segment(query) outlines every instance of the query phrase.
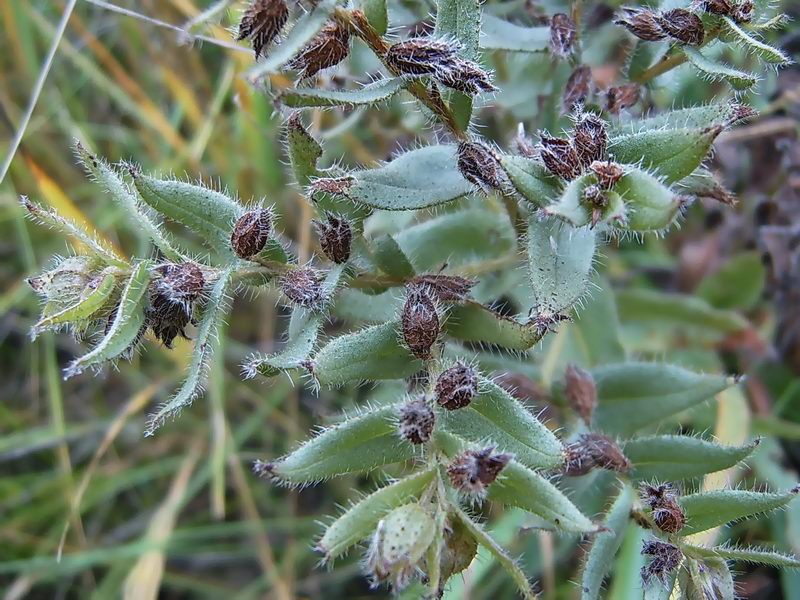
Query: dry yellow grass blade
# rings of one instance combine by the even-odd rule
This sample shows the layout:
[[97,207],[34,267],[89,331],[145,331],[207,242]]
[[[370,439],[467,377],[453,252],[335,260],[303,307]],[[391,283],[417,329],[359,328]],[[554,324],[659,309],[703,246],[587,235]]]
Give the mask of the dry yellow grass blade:
[[148,551],[142,555],[127,576],[124,584],[123,593],[124,600],[155,600],[158,596],[164,571],[165,555],[163,548],[173,531],[179,510],[193,471],[201,455],[202,440],[197,439],[188,450],[166,498],[154,514],[144,539],[158,549]]

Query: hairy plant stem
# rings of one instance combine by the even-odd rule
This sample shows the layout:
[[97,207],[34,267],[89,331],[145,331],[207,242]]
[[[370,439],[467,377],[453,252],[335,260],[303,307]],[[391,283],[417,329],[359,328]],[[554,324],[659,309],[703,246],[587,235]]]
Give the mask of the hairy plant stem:
[[[397,76],[402,75],[387,64],[385,57],[389,47],[385,40],[381,37],[369,23],[364,13],[360,10],[348,10],[339,6],[334,12],[334,18],[349,29],[352,33],[364,41],[391,74]],[[460,127],[451,109],[438,94],[432,94],[423,83],[414,81],[408,85],[407,90],[432,112],[458,140],[465,140],[469,138],[468,134]]]
[[[681,52],[664,58],[656,64],[650,67],[631,80],[633,83],[645,84],[675,68],[683,64],[688,60],[685,53]],[[717,38],[719,34],[719,29],[714,29],[706,34],[704,41],[699,47],[700,49]]]

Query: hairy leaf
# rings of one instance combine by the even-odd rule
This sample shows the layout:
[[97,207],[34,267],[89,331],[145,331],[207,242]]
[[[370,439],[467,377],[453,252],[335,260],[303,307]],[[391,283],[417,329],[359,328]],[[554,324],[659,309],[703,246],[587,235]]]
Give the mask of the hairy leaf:
[[521,323],[514,319],[503,316],[476,302],[468,301],[450,308],[444,326],[445,331],[451,336],[464,341],[488,343],[512,350],[523,351],[530,349],[542,338],[543,332],[535,323]]
[[722,63],[716,62],[702,54],[700,50],[687,46],[682,46],[682,49],[690,63],[702,73],[707,78],[713,81],[723,80],[730,84],[735,90],[745,90],[750,88],[756,84],[758,80],[756,76],[750,73],[736,69],[728,65]]
[[624,128],[630,129],[632,133],[646,130],[669,129],[683,130],[688,129],[705,129],[721,126],[725,127],[752,113],[752,109],[736,102],[721,102],[711,104],[688,107],[665,112],[639,120],[633,121]]
[[800,561],[797,557],[770,549],[755,547],[733,547],[723,546],[712,548],[704,548],[683,543],[682,548],[685,554],[698,558],[718,558],[740,562],[768,565],[783,568],[800,569]]
[[795,487],[785,492],[770,493],[741,490],[719,490],[688,495],[679,498],[679,502],[686,515],[687,524],[681,531],[681,535],[689,535],[710,529],[736,520],[781,508],[797,497],[799,488]]
[[745,31],[729,17],[722,17],[720,21],[722,26],[721,40],[737,44],[746,50],[758,56],[766,62],[779,65],[783,65],[791,62],[791,59],[780,50],[769,45],[757,39]]
[[32,337],[46,330],[65,324],[91,320],[107,303],[115,290],[117,273],[115,268],[111,267],[103,271],[94,282],[94,287],[87,287],[79,299],[73,304],[43,318],[32,327]]
[[412,277],[415,273],[414,268],[405,254],[393,237],[387,234],[383,234],[370,242],[370,248],[373,259],[378,267],[385,273],[393,277],[402,278],[407,278]]
[[286,106],[296,108],[348,106],[371,105],[387,100],[395,94],[406,87],[411,79],[404,77],[397,77],[379,80],[354,90],[333,90],[310,88],[291,88],[281,92],[277,100]]
[[503,154],[500,158],[501,163],[516,191],[536,207],[541,208],[545,206],[560,194],[560,184],[539,161],[521,156]]
[[378,35],[384,35],[388,27],[388,19],[387,0],[357,0],[356,4],[365,14],[368,22],[375,30]]
[[500,50],[516,52],[544,52],[548,50],[551,29],[547,26],[525,27],[514,24],[489,14],[483,14],[480,39],[480,48],[487,50]]
[[625,173],[614,187],[614,191],[621,196],[627,206],[626,215],[627,224],[625,228],[634,231],[656,231],[664,229],[672,223],[686,199],[677,195],[656,177],[642,170],[628,167]]
[[[438,0],[436,13],[435,34],[440,37],[451,37],[460,43],[462,48],[460,53],[462,57],[477,62],[479,58],[479,42],[481,23],[481,10],[479,0]],[[453,90],[446,93],[450,100],[450,107],[453,112],[460,127],[465,130],[470,124],[473,103],[471,97],[461,92]]]
[[735,600],[735,593],[733,580],[728,565],[724,560],[716,558],[707,558],[703,560],[698,560],[687,558],[686,563],[688,578],[685,592],[688,598],[712,598],[722,600]]

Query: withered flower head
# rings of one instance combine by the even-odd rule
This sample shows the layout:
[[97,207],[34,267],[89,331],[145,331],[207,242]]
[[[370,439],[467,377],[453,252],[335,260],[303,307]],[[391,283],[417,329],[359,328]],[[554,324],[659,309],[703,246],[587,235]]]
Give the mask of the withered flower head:
[[472,61],[456,58],[451,63],[437,71],[435,75],[436,79],[444,86],[460,91],[465,94],[473,96],[483,92],[492,92],[498,90],[492,83],[491,78],[489,73],[481,68],[478,64]]
[[311,267],[300,267],[291,270],[284,274],[281,280],[282,293],[293,303],[306,308],[318,308],[324,300],[320,273]]
[[442,372],[439,376],[435,385],[435,397],[438,404],[448,410],[455,410],[468,406],[478,393],[478,378],[475,369],[471,366],[459,361],[451,367]]
[[603,188],[597,184],[590,184],[584,188],[581,194],[582,201],[589,205],[592,211],[591,220],[591,228],[594,228],[601,219],[603,211],[608,205],[608,198]]
[[556,56],[563,58],[567,57],[571,54],[576,35],[576,26],[574,22],[568,15],[561,13],[556,13],[552,18],[550,25],[550,40],[549,44],[551,52]]
[[312,39],[286,66],[290,69],[297,70],[301,79],[312,77],[322,70],[335,66],[344,60],[349,54],[350,33],[348,29],[336,21],[331,21],[325,25],[317,36]]
[[645,584],[647,583],[654,577],[665,583],[668,581],[669,575],[677,569],[682,561],[683,555],[680,549],[676,546],[669,543],[656,540],[646,540],[643,545],[641,554],[650,557],[650,562],[641,569],[641,577]]
[[647,41],[656,41],[664,39],[667,35],[663,29],[658,15],[653,11],[647,9],[643,9],[626,7],[622,9],[624,14],[618,19],[614,23],[625,27],[638,38]]
[[581,174],[581,163],[577,152],[569,140],[565,140],[561,138],[552,137],[546,134],[541,134],[540,149],[540,155],[546,167],[554,174],[567,180],[573,179]]
[[753,0],[743,0],[734,4],[731,14],[731,18],[738,23],[746,23],[751,21],[754,15],[755,7]]
[[237,256],[244,259],[248,259],[260,253],[266,244],[272,231],[272,213],[269,209],[259,208],[245,213],[236,221],[231,234],[231,246]]
[[502,189],[506,184],[506,175],[495,152],[487,145],[481,142],[464,141],[459,144],[457,152],[457,165],[462,175],[471,183],[479,187],[485,191]]
[[661,14],[659,22],[663,30],[672,37],[686,44],[698,46],[703,42],[705,33],[703,23],[699,16],[685,9],[680,8],[667,11]]
[[563,111],[566,113],[572,112],[576,105],[581,105],[591,93],[592,79],[592,75],[591,68],[586,65],[580,65],[574,69],[566,83],[563,96]]
[[449,478],[453,486],[460,492],[468,497],[481,498],[485,493],[487,488],[496,480],[500,473],[510,461],[512,457],[510,454],[496,452],[494,447],[490,446],[481,450],[468,450],[454,458],[447,468]]
[[477,283],[476,280],[454,275],[438,274],[425,274],[416,276],[406,284],[411,287],[420,286],[427,289],[428,293],[437,301],[447,303],[464,301],[468,296],[472,288]]
[[685,526],[686,520],[684,512],[677,500],[679,496],[671,485],[666,483],[657,485],[643,484],[640,490],[640,495],[645,503],[651,508],[653,521],[660,530],[669,533],[677,533]]
[[157,266],[154,270],[159,276],[154,283],[154,288],[156,292],[164,297],[166,301],[179,304],[189,304],[198,299],[205,287],[205,278],[201,269],[196,263],[190,262],[182,263],[168,263]]
[[608,141],[608,136],[605,121],[597,115],[590,113],[582,113],[577,116],[573,132],[573,145],[577,153],[579,161],[583,167],[588,167],[592,162],[600,160],[604,157]]
[[289,12],[285,0],[254,0],[244,12],[238,28],[237,42],[248,38],[251,42],[257,60],[262,54],[263,50],[271,44],[280,34],[287,21]]
[[624,174],[623,167],[619,164],[612,161],[599,161],[591,162],[590,168],[596,176],[599,184],[603,189],[607,190],[611,189]]
[[324,254],[333,262],[339,264],[345,263],[349,258],[351,253],[352,233],[352,228],[350,223],[346,218],[328,213],[326,216],[326,222],[315,221],[314,224],[320,240],[320,244]]
[[385,57],[386,62],[390,69],[400,74],[421,75],[430,75],[445,71],[452,66],[457,59],[457,53],[461,46],[457,42],[440,40],[424,37],[417,37],[392,45],[388,50]]
[[158,266],[153,270],[160,276],[151,284],[148,307],[146,311],[146,322],[156,337],[162,341],[167,348],[172,348],[174,339],[179,335],[188,339],[185,329],[193,320],[193,304],[199,297],[205,286],[205,279],[201,270],[195,263],[188,262],[179,264],[171,263]]
[[567,365],[565,372],[565,388],[564,393],[569,406],[580,416],[587,425],[591,422],[592,415],[597,403],[597,392],[595,383],[591,373],[571,363]]
[[418,399],[406,403],[401,406],[399,410],[399,432],[401,437],[405,440],[413,444],[418,445],[429,441],[433,431],[435,423],[435,415],[432,409],[424,399]]
[[414,356],[421,359],[430,359],[430,350],[438,338],[441,326],[436,306],[431,294],[422,286],[408,286],[406,292],[406,298],[401,317],[402,335],[406,345]]
[[634,105],[638,102],[640,95],[640,86],[634,83],[630,83],[619,86],[611,87],[605,92],[605,98],[606,110],[612,114],[618,114],[621,110]]
[[576,441],[566,445],[565,449],[566,457],[564,469],[564,474],[574,476],[587,474],[595,468],[621,472],[627,472],[631,467],[630,463],[616,443],[608,437],[597,433],[588,433],[580,436]]

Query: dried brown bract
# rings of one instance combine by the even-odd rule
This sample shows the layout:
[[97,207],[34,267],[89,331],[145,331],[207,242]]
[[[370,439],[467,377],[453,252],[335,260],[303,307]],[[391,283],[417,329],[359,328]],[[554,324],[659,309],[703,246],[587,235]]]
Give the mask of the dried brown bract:
[[608,205],[608,198],[603,188],[597,184],[592,184],[585,187],[581,194],[582,202],[588,204],[592,211],[590,227],[594,228],[600,220],[604,210]]
[[468,95],[476,95],[482,92],[493,92],[498,90],[492,83],[490,74],[473,61],[461,59],[455,59],[451,64],[437,71],[435,75],[436,80],[443,85],[461,92]]
[[309,197],[317,193],[325,193],[335,195],[342,195],[346,196],[351,186],[353,185],[354,179],[348,176],[335,178],[321,178],[317,179],[310,184],[308,188]]
[[312,77],[322,70],[335,66],[344,60],[349,54],[350,33],[348,29],[337,22],[329,22],[322,29],[318,35],[309,42],[286,66],[290,69],[297,70],[301,79]]
[[640,490],[640,495],[642,499],[651,509],[654,524],[662,531],[669,533],[677,533],[685,526],[686,520],[685,515],[677,500],[678,494],[670,484],[663,484],[655,485],[643,484]]
[[554,174],[565,179],[570,180],[580,175],[582,170],[580,159],[573,145],[567,140],[560,138],[552,137],[546,134],[541,134],[540,148],[539,153],[546,167]]
[[438,404],[448,410],[455,410],[468,406],[478,393],[478,379],[476,371],[472,366],[460,361],[441,373],[435,385],[435,397]]
[[641,39],[647,41],[657,41],[666,38],[667,34],[662,27],[661,20],[656,12],[647,9],[631,8],[627,7],[622,9],[623,13],[614,23],[626,27],[632,34]]
[[237,256],[244,259],[249,259],[262,251],[270,237],[273,217],[271,209],[260,208],[246,212],[236,221],[231,234],[231,246]]
[[684,43],[697,46],[701,45],[704,40],[705,34],[703,23],[699,16],[685,9],[672,9],[661,14],[659,21],[663,30],[670,36]]
[[583,420],[588,425],[591,421],[594,410],[597,404],[597,392],[595,383],[591,373],[573,364],[568,364],[565,371],[565,385],[564,394],[569,405]]
[[511,454],[495,452],[495,447],[491,446],[480,450],[469,450],[455,457],[447,468],[448,476],[452,484],[458,491],[467,496],[481,498],[486,492],[487,487],[493,483],[512,458]]
[[650,557],[650,562],[641,569],[641,576],[644,583],[647,583],[654,577],[664,583],[668,581],[669,577],[679,566],[683,557],[681,550],[676,546],[669,543],[656,540],[646,540],[643,545],[641,554]]
[[409,401],[399,408],[399,432],[401,437],[405,440],[413,444],[418,445],[429,441],[435,425],[435,415],[432,409],[424,399]]
[[401,322],[403,338],[405,343],[413,355],[421,359],[428,359],[431,355],[431,349],[438,338],[441,327],[440,320],[434,300],[426,289],[420,286],[407,287],[406,300],[402,311]]
[[574,69],[566,83],[563,96],[563,111],[567,113],[571,112],[577,105],[581,105],[591,93],[592,83],[592,75],[591,68],[586,65],[580,65]]
[[339,264],[343,264],[349,259],[351,252],[352,235],[353,235],[351,224],[346,218],[327,213],[325,222],[315,220],[314,225],[320,240],[320,245],[324,254],[333,262]]
[[274,42],[280,34],[288,19],[289,12],[285,0],[254,0],[244,12],[238,28],[237,42],[246,39],[250,39],[257,60],[264,53],[264,49]]
[[323,302],[323,291],[320,274],[315,269],[308,267],[299,267],[291,270],[284,274],[281,280],[281,286],[283,294],[293,303],[306,308],[318,308]]
[[605,93],[605,106],[607,111],[612,114],[618,114],[622,110],[630,107],[634,105],[639,101],[640,95],[640,86],[634,83],[631,83],[609,88]]
[[471,183],[486,191],[504,189],[507,180],[505,172],[496,154],[491,147],[481,142],[474,142],[464,141],[459,144],[457,152],[457,165],[462,175]]
[[596,161],[590,164],[590,169],[596,176],[599,184],[603,189],[607,190],[611,189],[624,174],[623,168],[620,164],[610,161]]
[[433,75],[449,69],[457,59],[457,53],[460,48],[458,43],[449,41],[437,40],[425,37],[418,37],[392,45],[388,50],[385,57],[388,67],[399,74],[422,75]]
[[556,13],[552,18],[550,25],[550,39],[549,46],[552,53],[556,56],[563,58],[568,57],[572,52],[576,36],[576,26],[574,22],[568,15],[561,13]]
[[171,263],[158,266],[153,270],[160,276],[153,283],[150,290],[149,305],[146,311],[146,323],[152,330],[157,339],[161,340],[167,348],[172,348],[174,339],[179,335],[188,339],[185,329],[193,320],[193,305],[203,292],[205,285],[205,277],[197,264],[188,262],[179,264]]
[[170,263],[159,265],[153,271],[160,276],[154,281],[154,289],[156,293],[163,296],[170,302],[181,304],[188,304],[196,301],[204,290],[206,282],[202,271],[197,263],[189,262],[183,263]]
[[573,132],[573,144],[580,163],[584,168],[604,157],[608,141],[606,122],[598,116],[591,113],[583,113],[577,116]]
[[626,472],[630,470],[631,465],[616,442],[607,436],[595,433],[588,433],[580,436],[576,441],[566,445],[565,450],[566,457],[564,469],[564,474],[572,476],[584,475],[597,468],[619,472]]
[[472,288],[477,282],[476,280],[454,275],[436,274],[425,274],[416,276],[409,281],[407,285],[411,287],[423,287],[439,302],[461,302],[467,298]]

